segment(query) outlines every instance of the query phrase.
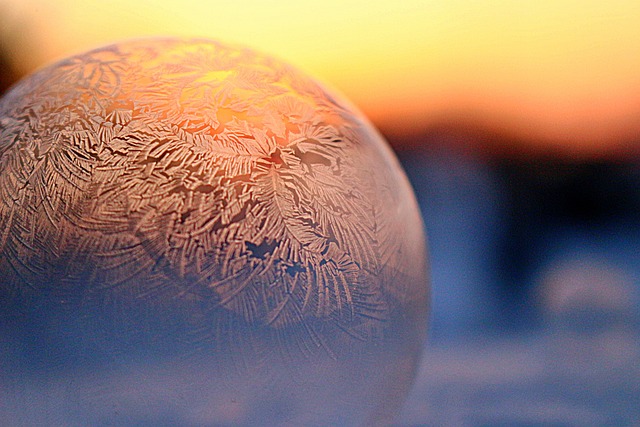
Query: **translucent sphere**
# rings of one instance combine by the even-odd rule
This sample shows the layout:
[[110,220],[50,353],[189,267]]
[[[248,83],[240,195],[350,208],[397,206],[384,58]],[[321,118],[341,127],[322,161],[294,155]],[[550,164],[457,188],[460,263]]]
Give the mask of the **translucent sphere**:
[[215,425],[224,424],[307,425],[384,424],[393,418],[410,388],[425,334],[428,305],[424,236],[418,209],[406,177],[383,139],[358,112],[288,65],[267,56],[205,40],[160,39],[125,42],[71,57],[29,76],[4,96],[0,106],[0,419],[22,425]]

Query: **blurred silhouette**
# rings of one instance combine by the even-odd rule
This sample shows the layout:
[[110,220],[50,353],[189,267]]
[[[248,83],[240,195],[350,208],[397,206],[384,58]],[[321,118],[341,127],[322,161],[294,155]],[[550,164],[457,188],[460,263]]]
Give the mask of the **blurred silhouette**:
[[420,137],[420,150],[398,152],[414,187],[422,210],[429,237],[432,268],[433,318],[430,341],[417,382],[403,415],[402,425],[429,425],[500,426],[560,425],[565,426],[636,425],[640,412],[637,397],[640,393],[640,255],[640,165],[632,151],[618,157],[572,158],[548,152],[533,154],[505,148],[520,146],[509,136],[483,129],[471,129],[462,123],[459,127],[436,127]]
[[[429,231],[434,289],[434,313],[433,336],[442,336],[439,326],[453,330],[483,328],[506,332],[533,328],[541,322],[540,311],[532,301],[539,272],[561,251],[577,251],[608,252],[607,256],[633,272],[640,268],[634,249],[640,242],[640,165],[631,143],[628,152],[594,158],[575,158],[551,152],[528,152],[521,148],[535,145],[524,135],[511,135],[500,130],[471,126],[462,119],[459,124],[446,123],[426,130],[410,150],[397,150],[415,190]],[[412,146],[397,136],[388,138],[397,148]]]
[[[18,80],[18,73],[16,72],[10,55],[5,44],[5,40],[0,37],[0,97],[12,85]],[[0,15],[0,26],[2,23],[2,19]]]
[[30,25],[23,20],[15,17],[7,18],[8,14],[7,15],[3,9],[4,4],[0,4],[0,97],[14,84],[20,79],[25,71],[18,65],[16,53],[18,49],[28,49],[32,39],[27,35]]

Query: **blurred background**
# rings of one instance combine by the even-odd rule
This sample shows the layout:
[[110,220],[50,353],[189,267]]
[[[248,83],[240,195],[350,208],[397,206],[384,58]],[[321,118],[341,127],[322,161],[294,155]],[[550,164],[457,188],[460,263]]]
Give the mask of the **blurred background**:
[[416,384],[401,418],[400,425],[491,426],[495,425],[602,426],[640,426],[640,47],[640,3],[634,1],[546,0],[527,2],[502,0],[284,1],[273,4],[256,0],[238,2],[194,0],[84,0],[0,0],[0,93],[26,74],[56,59],[126,38],[154,35],[202,36],[245,45],[279,56],[340,91],[363,111],[387,138],[403,164],[416,192],[429,237],[433,296],[430,338]]

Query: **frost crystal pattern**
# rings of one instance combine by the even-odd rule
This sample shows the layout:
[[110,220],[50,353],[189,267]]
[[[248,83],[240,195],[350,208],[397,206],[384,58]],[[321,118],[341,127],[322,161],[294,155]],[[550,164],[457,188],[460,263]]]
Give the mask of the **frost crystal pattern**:
[[[123,353],[129,357],[209,357],[241,376],[259,366],[249,377],[281,375],[269,365],[281,362],[283,371],[311,372],[306,363],[315,366],[314,388],[349,390],[317,366],[327,365],[332,372],[355,364],[377,366],[386,358],[403,366],[393,378],[403,384],[396,395],[406,394],[424,331],[427,302],[422,227],[413,197],[400,168],[380,137],[361,116],[301,73],[278,61],[245,49],[230,48],[207,40],[166,40],[128,42],[77,55],[38,72],[15,87],[0,103],[0,308],[6,312],[0,331],[18,342],[33,329],[45,327],[31,340],[53,349],[30,352],[46,370],[52,353],[58,366],[96,358],[123,366]],[[375,403],[368,410],[382,406],[392,413],[398,405]]]

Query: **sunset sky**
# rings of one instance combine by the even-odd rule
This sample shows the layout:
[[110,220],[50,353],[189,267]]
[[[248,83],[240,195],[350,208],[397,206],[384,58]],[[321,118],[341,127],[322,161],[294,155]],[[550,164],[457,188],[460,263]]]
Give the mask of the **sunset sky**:
[[542,145],[561,144],[576,152],[594,152],[633,140],[640,130],[640,1],[555,0],[521,1],[405,0],[398,2],[378,0],[280,1],[276,3],[263,1],[151,0],[76,1],[72,0],[0,0],[0,35],[9,46],[21,70],[28,70],[75,52],[130,37],[156,35],[203,36],[252,47],[279,56],[341,91],[380,127],[390,133],[414,135],[440,121],[450,119],[476,121],[524,135]]

